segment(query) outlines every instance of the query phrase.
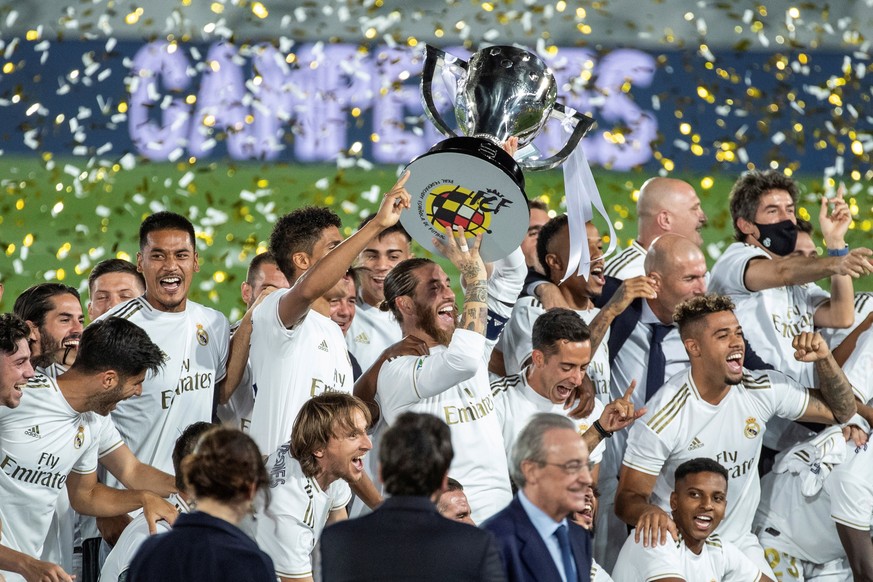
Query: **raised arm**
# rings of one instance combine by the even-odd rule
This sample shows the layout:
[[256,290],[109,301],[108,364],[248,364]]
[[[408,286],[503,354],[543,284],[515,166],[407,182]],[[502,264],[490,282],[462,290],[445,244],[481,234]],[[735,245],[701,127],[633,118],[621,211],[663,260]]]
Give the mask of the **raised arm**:
[[856,278],[873,273],[873,264],[869,261],[873,251],[866,248],[850,249],[846,256],[813,258],[796,256],[770,260],[759,258],[749,261],[744,276],[744,284],[749,291],[756,291],[793,285],[799,285],[838,275],[845,275]]
[[600,345],[607,331],[615,319],[629,307],[636,298],[649,299],[654,299],[657,295],[654,288],[652,278],[645,276],[638,276],[623,281],[611,298],[593,319],[589,325],[591,346],[591,354],[595,353]]
[[857,411],[856,401],[851,385],[840,367],[835,360],[826,343],[819,333],[803,332],[793,339],[796,360],[804,362],[813,362],[819,379],[819,390],[809,390],[809,402],[805,411],[800,420],[831,424],[847,422]]
[[266,286],[261,292],[251,307],[247,310],[230,339],[228,357],[225,377],[219,384],[219,404],[224,405],[229,401],[235,391],[239,386],[245,373],[249,358],[252,327],[252,314],[255,308],[269,295],[278,289],[272,286]]
[[[824,327],[845,328],[852,325],[854,318],[854,295],[852,278],[846,275],[831,276],[831,295],[830,300],[819,306],[814,313],[814,322],[817,327]],[[841,183],[836,196],[831,201],[822,196],[819,220],[821,229],[828,252],[842,252],[846,247],[845,236],[852,221],[850,210],[843,197],[845,188]],[[829,204],[833,203],[833,211],[828,213]]]
[[397,223],[402,211],[410,206],[410,197],[404,186],[409,177],[408,170],[384,197],[376,216],[363,227],[328,253],[311,268],[304,273],[281,299],[278,308],[279,316],[283,324],[289,328],[299,323],[312,304],[334,286],[345,274],[356,258],[364,249],[369,242],[387,228]]

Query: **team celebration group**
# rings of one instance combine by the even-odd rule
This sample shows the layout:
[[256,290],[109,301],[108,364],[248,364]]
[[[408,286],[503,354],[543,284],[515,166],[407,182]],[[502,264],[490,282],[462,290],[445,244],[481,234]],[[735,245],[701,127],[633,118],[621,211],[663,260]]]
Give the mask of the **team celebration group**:
[[710,266],[701,248],[707,219],[692,185],[666,176],[649,179],[638,192],[638,239],[604,262],[601,232],[588,222],[589,274],[564,277],[572,260],[569,219],[531,199],[530,223],[521,247],[502,260],[485,264],[477,253],[482,240],[457,229],[436,246],[457,272],[411,254],[410,238],[398,221],[411,205],[404,173],[371,216],[343,241],[340,218],[328,207],[302,207],[279,218],[269,236],[269,251],[253,257],[240,290],[246,314],[232,326],[220,312],[187,299],[199,269],[194,226],[182,215],[158,211],[142,221],[135,265],[120,259],[103,260],[89,274],[87,299],[62,282],[36,283],[14,299],[13,313],[0,314],[0,578],[9,581],[437,581],[873,581],[873,453],[867,445],[873,419],[873,294],[854,292],[853,279],[873,274],[872,250],[845,245],[852,214],[841,193],[822,200],[816,226],[797,217],[797,184],[777,171],[750,171],[737,178],[728,202],[736,238]]

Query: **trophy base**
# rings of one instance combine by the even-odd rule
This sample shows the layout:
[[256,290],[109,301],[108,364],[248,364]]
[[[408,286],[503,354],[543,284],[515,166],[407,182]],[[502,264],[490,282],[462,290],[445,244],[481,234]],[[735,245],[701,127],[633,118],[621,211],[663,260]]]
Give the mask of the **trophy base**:
[[484,234],[480,254],[486,263],[502,259],[519,247],[527,231],[529,215],[522,171],[510,155],[487,139],[468,137],[456,137],[441,142],[414,160],[407,166],[410,176],[405,186],[412,199],[412,208],[401,214],[400,222],[414,240],[427,250],[438,252],[432,242],[433,237],[447,242],[446,230],[458,225],[464,229],[468,238]]

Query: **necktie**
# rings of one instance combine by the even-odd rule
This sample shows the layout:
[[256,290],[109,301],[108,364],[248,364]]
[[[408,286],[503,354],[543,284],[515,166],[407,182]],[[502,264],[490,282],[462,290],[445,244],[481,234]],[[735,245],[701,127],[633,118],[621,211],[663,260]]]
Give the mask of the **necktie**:
[[565,576],[568,582],[575,582],[578,580],[569,539],[568,527],[566,524],[562,524],[557,527],[554,534],[559,543]]
[[665,357],[662,348],[663,339],[673,327],[658,323],[650,324],[652,331],[652,336],[649,349],[646,378],[646,401],[648,401],[663,384],[665,380]]

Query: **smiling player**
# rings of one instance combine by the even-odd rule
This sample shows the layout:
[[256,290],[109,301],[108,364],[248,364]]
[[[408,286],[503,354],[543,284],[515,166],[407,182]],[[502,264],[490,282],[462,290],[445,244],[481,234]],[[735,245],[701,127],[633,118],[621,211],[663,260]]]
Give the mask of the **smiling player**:
[[371,419],[367,406],[360,400],[344,392],[326,392],[305,402],[294,423],[290,441],[282,445],[268,459],[266,465],[270,480],[270,505],[257,514],[257,543],[273,559],[280,582],[313,580],[311,553],[326,524],[346,519],[346,506],[351,498],[349,483],[360,481],[364,475],[363,457],[373,446],[366,432]]
[[620,553],[612,577],[615,582],[637,582],[641,580],[669,582],[685,581],[690,582],[714,580],[744,582],[768,580],[752,562],[735,546],[714,533],[724,517],[727,503],[728,471],[713,459],[697,458],[682,463],[675,471],[675,488],[670,497],[671,514],[679,532],[679,540],[665,545],[648,547],[630,535]]

